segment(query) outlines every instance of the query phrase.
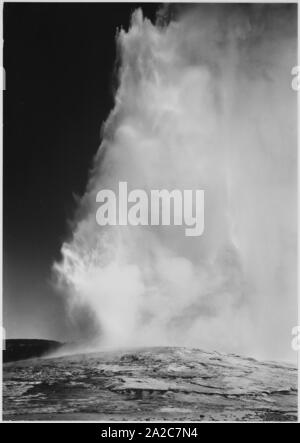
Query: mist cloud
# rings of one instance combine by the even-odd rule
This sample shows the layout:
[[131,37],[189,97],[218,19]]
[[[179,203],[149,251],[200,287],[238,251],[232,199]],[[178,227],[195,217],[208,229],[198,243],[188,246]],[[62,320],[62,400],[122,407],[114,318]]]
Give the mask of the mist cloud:
[[[103,127],[103,141],[95,158],[85,194],[80,201],[72,238],[62,246],[62,260],[54,266],[59,285],[65,295],[71,318],[84,338],[84,323],[89,331],[88,338],[101,346],[164,345],[184,345],[244,353],[267,358],[290,358],[291,329],[297,323],[296,300],[296,164],[297,154],[296,95],[291,86],[290,68],[297,64],[296,6],[258,6],[201,5],[197,6],[163,8],[158,15],[157,23],[153,24],[138,10],[134,12],[129,31],[121,30],[117,36],[119,60],[118,78],[119,84],[115,97],[115,105]],[[120,181],[127,181],[129,189],[205,189],[205,231],[201,237],[186,238],[179,227],[128,226],[99,228],[95,217],[97,209],[96,196],[101,189],[117,190]]]

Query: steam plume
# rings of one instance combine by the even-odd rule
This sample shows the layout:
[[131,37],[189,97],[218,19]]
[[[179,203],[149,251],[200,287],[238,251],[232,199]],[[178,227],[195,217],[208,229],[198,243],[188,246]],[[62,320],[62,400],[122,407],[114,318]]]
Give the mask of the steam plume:
[[[103,128],[103,141],[95,158],[86,191],[80,202],[72,239],[62,245],[62,261],[54,265],[60,285],[64,290],[71,317],[83,335],[86,327],[100,345],[182,345],[203,347],[273,358],[290,358],[290,334],[296,320],[296,94],[291,88],[290,70],[296,63],[296,19],[295,6],[237,6],[203,5],[188,7],[162,8],[155,25],[142,15],[142,10],[134,11],[129,32],[122,30],[117,35],[119,59],[119,85],[115,97],[115,105]],[[120,227],[100,228],[96,222],[96,194],[101,189],[117,189],[119,181],[127,181],[130,189],[205,189],[205,231],[202,237],[187,238],[180,227]]]

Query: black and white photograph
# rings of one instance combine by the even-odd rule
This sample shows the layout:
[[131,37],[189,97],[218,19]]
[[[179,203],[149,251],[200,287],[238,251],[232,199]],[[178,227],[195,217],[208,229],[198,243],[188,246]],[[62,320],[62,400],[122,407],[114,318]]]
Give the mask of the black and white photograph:
[[94,422],[103,424],[102,438],[138,439],[138,430],[125,424],[156,423],[154,432],[149,428],[145,437],[199,437],[198,423],[298,422],[298,357],[300,346],[300,329],[298,317],[298,127],[298,94],[300,87],[297,2],[205,2],[192,3],[72,2],[3,2],[2,7],[2,217],[2,422]]

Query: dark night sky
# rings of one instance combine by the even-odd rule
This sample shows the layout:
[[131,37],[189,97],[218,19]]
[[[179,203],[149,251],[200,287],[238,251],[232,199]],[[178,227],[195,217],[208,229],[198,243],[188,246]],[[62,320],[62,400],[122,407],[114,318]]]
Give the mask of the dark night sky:
[[[100,143],[100,129],[113,105],[113,81],[116,28],[122,26],[127,30],[131,12],[139,5],[131,4],[24,4],[10,3],[4,5],[4,64],[6,72],[6,90],[4,94],[4,183],[3,234],[4,256],[3,282],[4,288],[4,326],[9,337],[29,337],[60,338],[66,333],[63,303],[51,285],[51,267],[53,260],[58,258],[61,244],[68,234],[67,220],[71,218],[76,207],[74,195],[81,195],[84,191],[92,159]],[[147,4],[142,7],[146,17],[154,19],[157,5]]]

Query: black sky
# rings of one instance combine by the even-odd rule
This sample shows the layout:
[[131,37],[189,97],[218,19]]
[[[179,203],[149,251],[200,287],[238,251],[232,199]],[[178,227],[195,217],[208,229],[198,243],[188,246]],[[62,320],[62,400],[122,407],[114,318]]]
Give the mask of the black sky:
[[[51,267],[54,260],[59,258],[61,244],[68,234],[67,220],[72,217],[76,206],[74,195],[80,195],[84,192],[90,166],[100,143],[100,129],[113,105],[113,78],[115,55],[115,36],[117,27],[128,29],[131,13],[139,4],[55,4],[5,3],[4,8],[4,65],[6,73],[6,90],[4,94],[4,107],[3,234],[4,256],[3,260],[4,326],[9,337],[28,337],[61,338],[66,332],[66,321],[62,301],[51,285]],[[154,19],[158,4],[143,4],[142,9],[147,17]]]

